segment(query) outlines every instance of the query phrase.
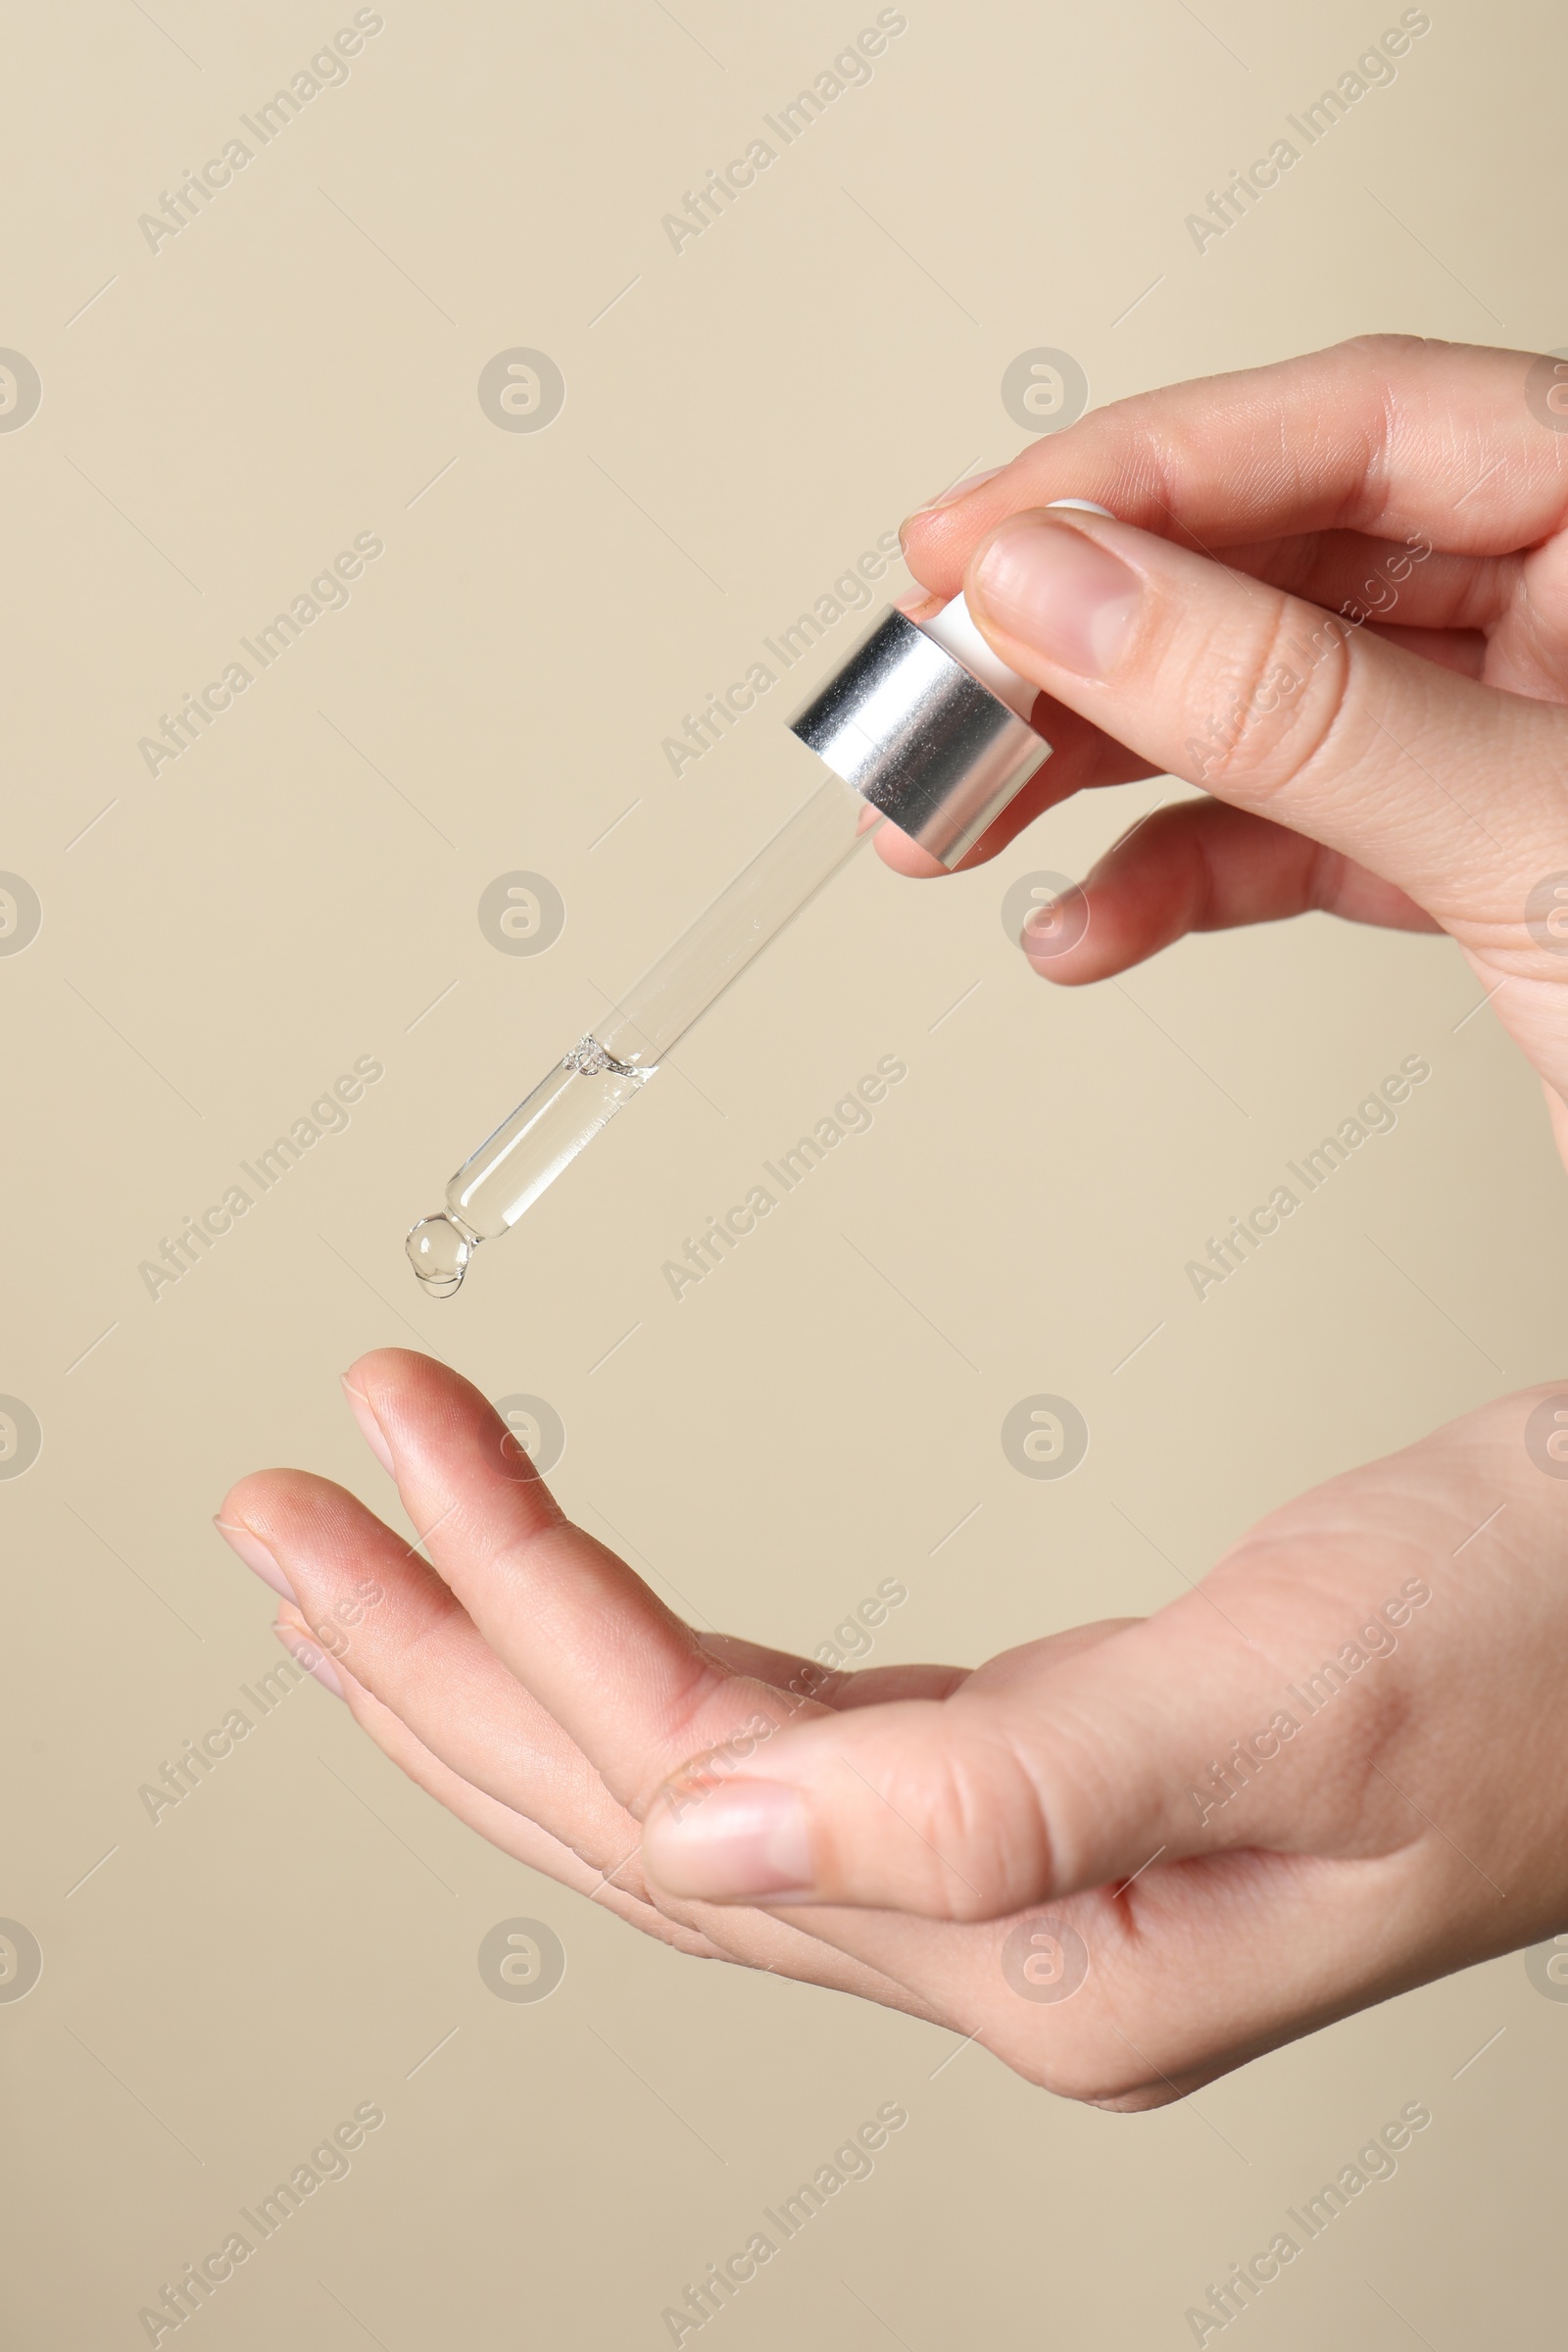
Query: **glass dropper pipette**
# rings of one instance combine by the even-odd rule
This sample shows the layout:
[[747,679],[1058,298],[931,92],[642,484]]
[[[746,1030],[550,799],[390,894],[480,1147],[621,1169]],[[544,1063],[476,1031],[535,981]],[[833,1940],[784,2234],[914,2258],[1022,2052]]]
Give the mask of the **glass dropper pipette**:
[[588,1144],[644,1087],[664,1055],[845,861],[884,815],[949,867],[956,865],[1051,753],[1028,722],[1038,690],[998,661],[958,597],[919,624],[891,608],[789,727],[833,772],[602,1021],[577,1044],[452,1177],[443,1209],[414,1226],[405,1245],[416,1273],[429,1296],[455,1294],[478,1246],[510,1229]]
[[477,1244],[508,1230],[615,1114],[641,1091],[670,1049],[847,858],[878,820],[875,809],[836,776],[831,776],[591,1032],[584,1036],[450,1180],[444,1210],[413,1227],[407,1252],[426,1292],[444,1298],[457,1290]]

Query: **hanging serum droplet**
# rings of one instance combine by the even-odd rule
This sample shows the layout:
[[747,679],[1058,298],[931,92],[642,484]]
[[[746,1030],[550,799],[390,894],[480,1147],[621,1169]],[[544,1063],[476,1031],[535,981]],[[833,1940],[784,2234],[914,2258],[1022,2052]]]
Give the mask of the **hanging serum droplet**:
[[424,1292],[435,1298],[454,1296],[461,1286],[475,1245],[444,1211],[418,1222],[411,1231],[406,1242],[406,1251]]

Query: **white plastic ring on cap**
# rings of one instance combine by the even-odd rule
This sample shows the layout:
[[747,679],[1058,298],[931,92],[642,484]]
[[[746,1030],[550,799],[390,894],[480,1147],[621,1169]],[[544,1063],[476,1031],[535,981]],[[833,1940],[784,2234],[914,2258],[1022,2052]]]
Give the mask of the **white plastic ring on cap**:
[[[1029,720],[1040,689],[1002,662],[982,634],[961,594],[951,600],[937,614],[917,624],[1025,721]],[[1108,519],[1116,519],[1107,509],[1091,501],[1069,498],[1049,502],[1054,507],[1092,512]]]
[[1021,718],[1028,721],[1040,690],[1002,662],[980,632],[961,594],[952,599],[938,613],[918,623],[924,634],[938,644]]

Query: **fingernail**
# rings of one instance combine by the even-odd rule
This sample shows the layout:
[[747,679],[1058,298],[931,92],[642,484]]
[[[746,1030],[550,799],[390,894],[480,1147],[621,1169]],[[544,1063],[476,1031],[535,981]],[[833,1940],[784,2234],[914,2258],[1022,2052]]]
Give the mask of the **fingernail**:
[[213,1524],[239,1558],[277,1594],[297,1606],[298,1598],[289,1581],[268,1548],[252,1531],[238,1524],[226,1522],[215,1514]]
[[644,1855],[650,1871],[668,1890],[700,1899],[751,1898],[808,1893],[813,1871],[807,1814],[797,1790],[786,1786],[756,1781],[719,1784],[709,1780],[669,1784],[644,1826]]
[[917,586],[902,593],[893,600],[894,608],[917,623],[921,623],[943,610],[947,600],[931,594],[922,587]]
[[334,1695],[342,1699],[345,1695],[343,1683],[332,1662],[317,1644],[285,1625],[274,1624],[273,1633],[298,1665],[313,1676]]
[[395,1477],[394,1463],[388,1444],[373,1410],[365,1395],[345,1375],[340,1377],[340,1384],[356,1420],[366,1441],[385,1471]]
[[1026,954],[1038,958],[1061,953],[1062,935],[1065,927],[1066,900],[1059,896],[1036,906],[1026,919],[1021,931],[1021,942]]
[[994,626],[1063,667],[1088,677],[1102,677],[1112,668],[1127,640],[1138,607],[1142,587],[1135,573],[1117,558],[1075,527],[1035,514],[1015,517],[1000,527],[981,557],[975,582],[981,615]]
[[906,534],[912,524],[924,516],[943,510],[959,501],[1004,470],[1004,466],[997,466],[968,475],[915,510],[901,522],[898,533],[901,550],[906,547]]
[[1090,919],[1089,902],[1082,885],[1071,884],[1050,900],[1037,905],[1026,917],[1020,933],[1020,944],[1029,959],[1037,963],[1054,960],[1071,952],[1086,935]]

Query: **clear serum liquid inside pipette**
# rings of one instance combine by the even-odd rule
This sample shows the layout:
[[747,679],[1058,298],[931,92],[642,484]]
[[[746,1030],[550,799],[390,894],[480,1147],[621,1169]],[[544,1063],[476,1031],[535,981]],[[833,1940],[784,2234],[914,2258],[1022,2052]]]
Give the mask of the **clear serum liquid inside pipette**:
[[407,1254],[423,1289],[430,1297],[447,1298],[458,1292],[478,1244],[508,1230],[655,1073],[654,1066],[638,1067],[616,1060],[590,1035],[585,1036],[465,1164],[448,1186],[447,1208],[417,1223],[407,1237]]

